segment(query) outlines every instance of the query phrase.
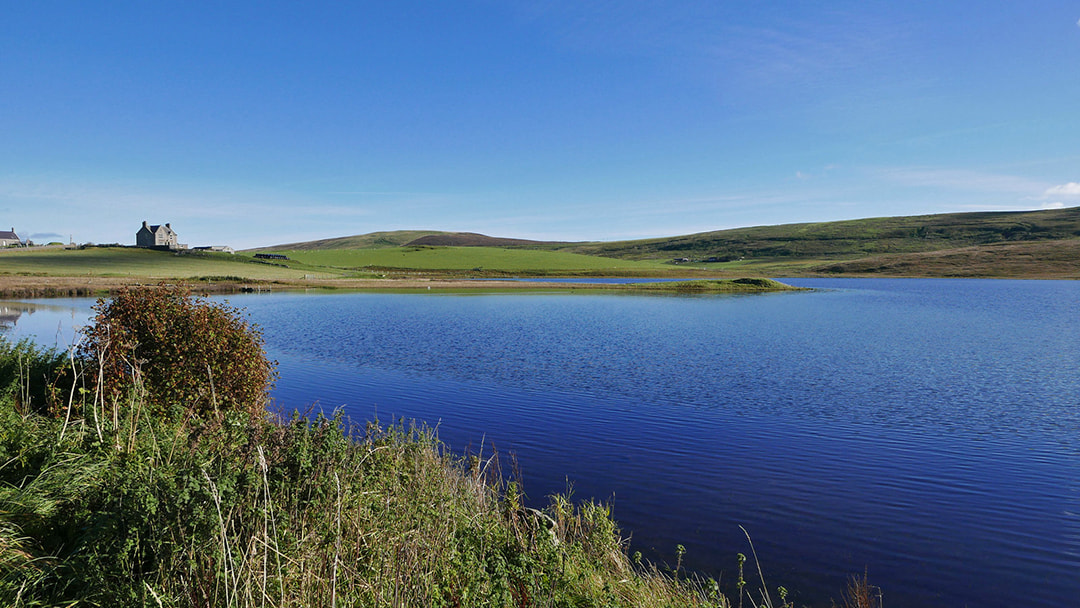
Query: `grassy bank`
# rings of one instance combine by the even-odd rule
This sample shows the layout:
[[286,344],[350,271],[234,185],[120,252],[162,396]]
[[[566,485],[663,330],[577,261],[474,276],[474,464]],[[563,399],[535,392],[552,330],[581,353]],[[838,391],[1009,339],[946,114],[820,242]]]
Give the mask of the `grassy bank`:
[[354,427],[340,417],[251,418],[235,411],[216,419],[161,414],[136,391],[115,402],[94,401],[91,394],[58,390],[48,402],[48,390],[27,389],[68,364],[65,356],[2,343],[0,351],[0,599],[2,605],[259,606],[721,606],[727,603],[710,588],[632,561],[606,506],[555,495],[542,511],[525,508],[519,484],[508,480],[497,456],[485,452],[466,457],[450,454],[430,430],[401,425]]

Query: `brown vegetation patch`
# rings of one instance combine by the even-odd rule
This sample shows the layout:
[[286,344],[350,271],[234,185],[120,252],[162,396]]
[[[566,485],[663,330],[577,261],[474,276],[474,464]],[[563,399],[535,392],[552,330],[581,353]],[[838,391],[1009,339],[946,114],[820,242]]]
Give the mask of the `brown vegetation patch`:
[[476,233],[442,233],[420,237],[406,244],[410,246],[445,246],[468,247],[511,247],[536,246],[550,244],[542,241],[508,238],[492,237]]
[[824,265],[810,270],[828,275],[939,277],[1060,279],[1080,279],[1080,238],[1066,240],[992,244],[937,251],[903,254],[882,255]]

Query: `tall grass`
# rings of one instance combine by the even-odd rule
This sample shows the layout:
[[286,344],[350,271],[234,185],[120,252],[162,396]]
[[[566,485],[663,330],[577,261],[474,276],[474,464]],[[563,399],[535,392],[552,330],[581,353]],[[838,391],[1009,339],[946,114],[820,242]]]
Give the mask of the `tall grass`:
[[[607,506],[556,495],[543,511],[524,508],[518,482],[506,479],[497,455],[482,453],[466,458],[450,454],[431,429],[403,424],[353,426],[339,414],[252,419],[243,412],[227,412],[216,420],[158,415],[137,388],[122,401],[102,402],[94,391],[76,391],[70,420],[19,408],[9,392],[0,402],[0,605],[208,606],[724,606],[726,600],[698,585],[632,562]],[[27,382],[17,369],[3,381]]]

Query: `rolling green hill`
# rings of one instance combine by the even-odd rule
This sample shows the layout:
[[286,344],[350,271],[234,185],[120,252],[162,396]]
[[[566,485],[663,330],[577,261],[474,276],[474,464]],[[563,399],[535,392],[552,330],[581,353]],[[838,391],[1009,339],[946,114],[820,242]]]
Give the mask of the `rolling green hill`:
[[[611,272],[685,271],[687,259],[694,268],[769,276],[826,275],[1040,277],[1080,278],[1080,207],[1038,211],[958,213],[750,227],[706,232],[682,236],[615,242],[547,242],[497,238],[471,233],[427,231],[383,232],[264,248],[259,250],[285,252],[308,265],[339,269],[390,268],[441,270],[467,270],[480,267],[486,270],[510,272]],[[574,254],[578,257],[531,257],[525,253]],[[610,263],[612,259],[652,265],[633,267]],[[299,252],[335,252],[311,257]]]
[[[291,282],[433,277],[452,279],[517,276],[772,276],[924,276],[953,277],[1080,278],[1080,207],[1040,211],[948,214],[751,227],[664,238],[614,242],[546,242],[490,237],[473,233],[426,231],[392,231],[275,246],[233,254],[194,252],[167,252],[125,247],[94,247],[78,250],[51,248],[11,249],[0,251],[0,277],[12,283],[23,277],[97,277],[123,280],[220,279]],[[286,260],[255,260],[255,251],[282,253]]]
[[577,253],[632,259],[717,258],[724,262],[741,258],[770,259],[807,259],[863,257],[873,255],[926,252],[1000,243],[1060,240],[1080,237],[1080,207],[1026,212],[988,212],[878,218],[830,222],[751,227],[708,232],[676,237],[604,243],[584,243],[559,248]]
[[400,231],[386,231],[350,236],[285,244],[257,248],[247,251],[272,252],[347,249],[373,249],[399,247],[403,246],[419,238],[427,236],[449,234],[441,231],[407,230]]
[[371,249],[420,245],[467,247],[489,247],[557,251],[621,259],[667,261],[677,258],[736,260],[740,258],[771,259],[809,259],[848,258],[887,254],[929,252],[981,245],[1080,238],[1080,207],[1021,212],[983,212],[876,218],[828,222],[749,227],[698,233],[690,235],[615,242],[549,242],[494,238],[478,234],[429,231],[383,232],[262,248],[257,251]]

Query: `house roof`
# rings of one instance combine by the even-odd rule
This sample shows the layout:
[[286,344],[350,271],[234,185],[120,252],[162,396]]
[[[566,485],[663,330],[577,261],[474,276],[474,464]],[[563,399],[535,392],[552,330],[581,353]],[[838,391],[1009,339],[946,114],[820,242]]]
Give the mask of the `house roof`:
[[149,225],[144,221],[141,230],[145,229],[149,230],[153,234],[157,234],[159,231],[166,234],[174,232],[169,224],[161,225]]
[[20,240],[16,233],[15,233],[13,229],[10,231],[0,231],[0,239],[9,240]]

